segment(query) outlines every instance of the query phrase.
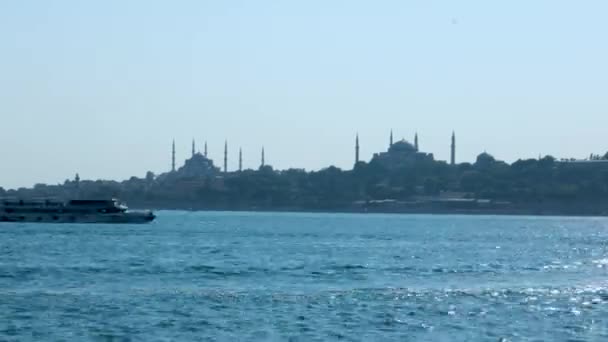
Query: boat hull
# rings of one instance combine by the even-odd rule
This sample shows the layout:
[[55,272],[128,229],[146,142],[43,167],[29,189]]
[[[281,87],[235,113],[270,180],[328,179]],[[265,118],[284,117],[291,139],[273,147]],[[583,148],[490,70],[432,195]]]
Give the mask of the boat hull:
[[145,213],[133,212],[127,212],[125,213],[119,213],[97,214],[98,213],[88,214],[57,213],[48,214],[44,213],[39,214],[35,213],[16,213],[12,214],[0,213],[0,222],[17,222],[40,223],[96,223],[119,224],[138,224],[151,222],[155,219],[155,215],[150,212]]

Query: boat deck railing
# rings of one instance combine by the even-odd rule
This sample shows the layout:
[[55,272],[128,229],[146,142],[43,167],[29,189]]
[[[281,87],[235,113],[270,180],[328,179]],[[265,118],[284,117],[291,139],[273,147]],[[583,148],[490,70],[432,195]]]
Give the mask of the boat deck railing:
[[31,198],[26,200],[18,198],[0,198],[0,206],[23,207],[56,207],[65,205],[63,200],[52,198]]

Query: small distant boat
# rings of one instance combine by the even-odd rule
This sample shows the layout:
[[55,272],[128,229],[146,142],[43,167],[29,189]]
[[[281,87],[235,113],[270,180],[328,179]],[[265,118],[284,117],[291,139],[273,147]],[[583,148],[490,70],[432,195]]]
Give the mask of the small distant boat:
[[0,222],[25,222],[48,223],[144,223],[154,221],[155,215],[150,211],[132,211],[115,199],[105,200],[78,200],[60,201],[47,199],[37,200],[10,199],[0,199]]

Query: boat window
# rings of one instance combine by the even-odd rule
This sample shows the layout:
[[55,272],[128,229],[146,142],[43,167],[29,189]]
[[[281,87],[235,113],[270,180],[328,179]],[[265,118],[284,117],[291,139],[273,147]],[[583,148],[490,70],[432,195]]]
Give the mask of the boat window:
[[106,205],[112,205],[112,202],[107,200],[71,200],[70,202],[69,200],[69,205],[76,206],[85,206]]

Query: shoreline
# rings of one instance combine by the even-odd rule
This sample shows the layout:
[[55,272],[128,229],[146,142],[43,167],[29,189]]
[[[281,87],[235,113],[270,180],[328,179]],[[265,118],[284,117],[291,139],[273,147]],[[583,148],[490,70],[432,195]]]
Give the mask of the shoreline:
[[504,209],[500,210],[484,209],[475,210],[469,209],[463,210],[448,209],[440,210],[433,209],[425,210],[389,210],[369,209],[365,210],[357,209],[316,209],[290,208],[224,208],[173,206],[149,206],[138,204],[129,205],[129,208],[138,210],[147,209],[157,211],[180,211],[203,212],[225,212],[244,213],[248,212],[255,213],[300,213],[323,214],[384,214],[407,215],[443,215],[480,216],[526,216],[549,217],[608,217],[608,210],[603,212],[587,211],[589,212],[568,212],[546,209],[542,210],[536,209]]

